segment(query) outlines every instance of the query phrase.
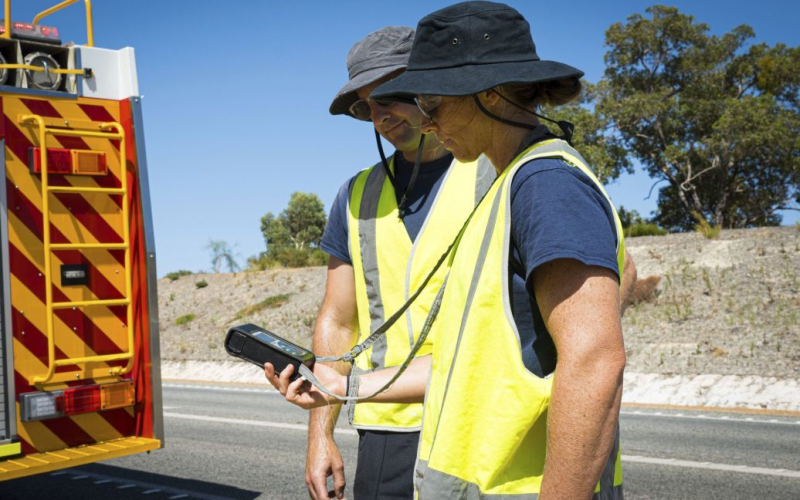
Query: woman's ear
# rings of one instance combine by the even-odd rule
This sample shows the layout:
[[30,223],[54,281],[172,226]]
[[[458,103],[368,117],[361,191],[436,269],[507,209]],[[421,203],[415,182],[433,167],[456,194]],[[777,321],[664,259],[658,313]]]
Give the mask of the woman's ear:
[[483,102],[491,106],[495,106],[500,99],[500,97],[495,89],[488,89],[480,93],[483,95],[480,96]]

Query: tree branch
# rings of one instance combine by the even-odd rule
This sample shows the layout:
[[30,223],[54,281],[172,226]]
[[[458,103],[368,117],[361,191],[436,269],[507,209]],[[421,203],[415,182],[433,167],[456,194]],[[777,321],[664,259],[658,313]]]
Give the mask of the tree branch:
[[685,190],[689,190],[684,186],[691,184],[691,180],[692,181],[698,178],[705,173],[712,170],[719,168],[721,163],[716,155],[712,161],[712,166],[705,169],[698,173],[694,175],[691,174],[691,164],[689,167],[689,171],[686,180],[681,184],[681,188]]
[[654,183],[651,187],[649,191],[648,196],[643,200],[647,200],[651,198],[652,192],[656,185],[660,183],[660,182],[667,181],[667,179],[660,179]]

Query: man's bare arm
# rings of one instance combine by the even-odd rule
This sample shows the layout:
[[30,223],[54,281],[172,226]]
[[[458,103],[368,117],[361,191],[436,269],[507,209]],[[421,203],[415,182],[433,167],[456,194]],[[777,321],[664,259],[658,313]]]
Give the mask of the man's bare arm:
[[538,305],[559,353],[548,419],[547,452],[541,494],[541,500],[567,499],[571,500],[590,499],[610,454],[615,439],[622,393],[622,379],[625,363],[625,355],[620,322],[619,287],[616,276],[605,268],[585,265],[573,259],[560,259],[541,266],[534,271],[534,288]]
[[[353,267],[347,263],[334,257],[330,257],[328,266],[326,290],[322,307],[318,315],[313,336],[313,352],[319,356],[337,356],[346,352],[354,345],[357,338],[357,313]],[[342,498],[345,486],[344,467],[340,452],[333,439],[333,431],[341,405],[330,405],[311,410],[309,421],[308,446],[305,478],[312,500],[328,499],[327,476],[333,474],[334,488],[337,498]],[[334,369],[346,375],[351,368],[345,363],[335,363]]]

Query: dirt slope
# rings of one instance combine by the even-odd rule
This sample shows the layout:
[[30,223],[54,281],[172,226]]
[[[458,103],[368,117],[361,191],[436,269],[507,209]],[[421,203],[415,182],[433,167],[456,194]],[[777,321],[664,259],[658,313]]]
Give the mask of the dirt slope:
[[[628,239],[627,244],[636,264],[640,278],[661,276],[654,300],[635,305],[627,311],[623,320],[629,371],[637,373],[747,375],[800,380],[800,231],[795,227],[724,231],[717,240],[709,240],[695,233]],[[308,346],[315,318],[322,301],[325,283],[325,268],[308,268],[232,274],[185,276],[174,282],[162,278],[159,283],[162,356],[165,360],[228,360],[221,344],[224,334],[234,324],[252,322],[272,330],[301,345]],[[179,317],[195,315],[177,326]],[[198,281],[205,281],[209,286],[197,288]]]

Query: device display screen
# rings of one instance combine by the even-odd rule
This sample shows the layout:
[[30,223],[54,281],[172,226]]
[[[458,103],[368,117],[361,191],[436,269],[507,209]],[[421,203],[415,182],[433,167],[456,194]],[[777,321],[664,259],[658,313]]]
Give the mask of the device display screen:
[[253,332],[251,336],[258,338],[287,353],[293,355],[300,357],[304,356],[307,352],[305,350],[301,350],[287,343],[280,339],[275,338],[263,332]]

